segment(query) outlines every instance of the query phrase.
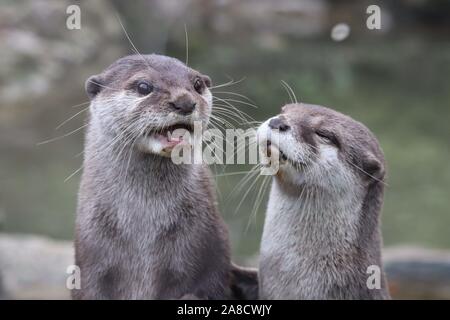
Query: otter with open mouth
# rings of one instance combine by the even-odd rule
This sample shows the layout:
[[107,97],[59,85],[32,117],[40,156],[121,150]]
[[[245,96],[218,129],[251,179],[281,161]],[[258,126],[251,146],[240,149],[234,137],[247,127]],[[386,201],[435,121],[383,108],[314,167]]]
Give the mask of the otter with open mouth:
[[[382,269],[381,254],[381,240],[379,222],[383,199],[385,168],[384,156],[374,135],[362,124],[338,112],[324,107],[300,103],[283,106],[281,114],[266,121],[257,130],[263,157],[279,155],[279,169],[273,179],[267,210],[261,246],[259,268],[259,293],[261,299],[388,299],[389,295]],[[379,270],[375,287],[371,285],[368,270]]]
[[218,211],[210,171],[206,165],[174,164],[169,157],[173,148],[181,143],[190,143],[179,136],[173,136],[171,132],[182,129],[192,132],[195,120],[207,125],[211,113],[212,99],[210,78],[188,67],[177,59],[153,54],[128,56],[118,60],[100,74],[90,77],[86,83],[86,91],[91,100],[90,116],[85,145],[83,171],[79,193],[76,226],[75,255],[81,274],[81,289],[71,291],[75,299],[177,299],[181,298],[224,299],[235,297],[246,297],[246,288],[250,287],[254,294],[257,287],[256,273],[231,265],[227,229]]

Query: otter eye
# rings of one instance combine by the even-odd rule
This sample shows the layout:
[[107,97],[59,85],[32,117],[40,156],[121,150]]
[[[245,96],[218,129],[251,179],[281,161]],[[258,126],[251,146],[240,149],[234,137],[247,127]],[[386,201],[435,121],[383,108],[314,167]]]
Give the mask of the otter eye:
[[338,142],[336,138],[332,133],[321,130],[318,130],[315,132],[318,137],[320,137],[325,143],[332,144],[338,146]]
[[201,79],[199,78],[197,78],[194,82],[194,89],[200,94],[202,93],[203,87],[203,83]]
[[137,84],[137,92],[142,95],[147,95],[153,91],[153,86],[149,83],[145,81],[139,81]]

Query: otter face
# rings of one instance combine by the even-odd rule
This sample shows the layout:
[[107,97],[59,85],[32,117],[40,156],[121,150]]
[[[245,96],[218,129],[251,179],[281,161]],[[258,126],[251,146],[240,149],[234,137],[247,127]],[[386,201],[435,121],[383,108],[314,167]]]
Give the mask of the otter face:
[[269,119],[260,126],[258,130],[259,141],[268,141],[260,146],[263,155],[280,154],[280,168],[276,176],[279,182],[293,187],[310,186],[326,190],[346,192],[355,188],[363,188],[374,182],[381,182],[384,177],[384,157],[376,139],[370,131],[362,124],[338,112],[324,107],[299,103],[301,104],[290,104],[283,107],[280,115]]
[[159,55],[151,55],[134,55],[121,58],[110,66],[101,74],[90,77],[86,83],[86,91],[91,101],[91,115],[95,123],[99,125],[102,132],[137,148],[142,152],[168,156],[175,145],[183,142],[182,133],[175,137],[170,133],[181,130],[192,132],[194,127],[194,122],[199,121],[204,129],[209,121],[212,104],[212,95],[209,89],[211,82],[210,78],[188,67],[177,59]]

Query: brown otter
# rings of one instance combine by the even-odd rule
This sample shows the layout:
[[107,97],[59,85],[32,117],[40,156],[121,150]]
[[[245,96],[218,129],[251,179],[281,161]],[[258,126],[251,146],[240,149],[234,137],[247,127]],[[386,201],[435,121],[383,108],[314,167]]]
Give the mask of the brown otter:
[[[218,211],[209,168],[204,165],[173,164],[169,156],[171,150],[181,141],[170,139],[169,132],[181,128],[192,131],[194,121],[208,122],[212,106],[211,82],[210,78],[188,67],[177,59],[153,54],[127,56],[116,61],[103,72],[88,79],[86,83],[86,91],[91,100],[89,125],[86,136],[84,166],[78,200],[75,249],[76,263],[81,269],[81,289],[72,291],[74,299],[177,299],[185,297],[196,297],[202,299],[225,299],[233,297],[246,297],[247,292],[255,293],[256,273],[236,267],[231,264],[227,229]],[[244,286],[235,285],[242,280]]]
[[[387,299],[389,295],[383,273],[380,250],[381,244],[379,217],[383,202],[385,167],[384,156],[374,135],[362,124],[338,112],[324,107],[300,103],[283,106],[281,114],[266,121],[257,129],[263,153],[269,152],[281,155],[279,171],[273,179],[262,239],[259,269],[260,299]],[[368,282],[370,266],[380,269],[379,288],[369,287]]]

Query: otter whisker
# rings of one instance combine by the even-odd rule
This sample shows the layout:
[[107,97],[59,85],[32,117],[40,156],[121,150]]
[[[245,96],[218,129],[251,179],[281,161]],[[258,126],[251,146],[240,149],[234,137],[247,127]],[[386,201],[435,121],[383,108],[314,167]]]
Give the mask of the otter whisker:
[[[129,134],[129,130],[136,124],[132,123],[131,123],[118,134],[113,138],[111,142],[101,148],[97,150],[96,151],[96,155],[95,153],[94,158],[96,158],[103,155],[104,152],[109,152],[113,151],[116,146],[117,146],[119,142],[123,141],[122,138]],[[84,153],[84,151],[80,154],[80,155]]]
[[257,175],[253,182],[248,189],[247,189],[238,205],[235,210],[234,214],[238,214],[237,213],[243,202],[246,198],[249,193],[253,188],[256,184],[261,176],[262,175]]
[[227,110],[237,117],[238,117],[245,122],[252,121],[256,120],[251,116],[244,112],[245,111],[240,110],[234,106],[224,102],[225,103],[219,103],[215,102],[213,106],[220,110]]
[[218,100],[226,104],[225,105],[225,106],[222,104],[215,103],[216,105],[224,107],[228,106],[229,107],[230,107],[243,117],[245,118],[246,117],[250,119],[251,120],[255,120],[255,119],[246,113],[240,110],[234,106],[234,105],[227,101],[219,98],[218,97],[214,97]]
[[214,116],[215,117],[211,116],[210,115],[210,120],[208,124],[208,126],[212,127],[214,129],[218,128],[218,124],[220,126],[222,124],[220,120],[219,120]]
[[[285,87],[286,91],[288,91],[288,93],[291,99],[292,103],[298,103],[297,98],[294,92],[287,82],[283,80],[281,80],[282,85]],[[291,96],[292,93],[292,98]]]
[[[125,132],[126,131],[122,132],[114,139],[107,145],[101,149],[97,151],[93,158],[94,159],[101,156],[103,154],[101,153],[105,151],[108,149],[113,149],[114,146],[120,139],[125,133]],[[83,164],[81,167],[76,170],[70,175],[66,178],[65,178],[64,182],[66,182],[69,180],[79,172],[83,169]],[[82,152],[78,153],[75,157],[78,157],[84,154],[84,149]],[[131,126],[132,125],[128,126],[131,127]]]
[[[112,141],[108,143],[108,144],[97,150],[96,151],[96,155],[95,153],[94,158],[96,158],[96,156],[100,155],[105,151],[111,149],[109,150],[113,150],[114,149],[114,145],[119,142],[123,135],[125,135],[125,132],[122,132],[120,133],[112,139]],[[78,153],[75,157],[78,157],[85,153],[85,150],[81,151],[83,152]]]
[[242,115],[232,109],[231,110],[228,106],[215,103],[213,106],[213,113],[220,113],[229,115],[234,121],[241,120],[246,120]]
[[254,120],[250,120],[254,118],[252,118],[243,112],[241,111],[236,110],[235,108],[231,108],[227,105],[226,105],[215,103],[214,105],[214,109],[221,112],[229,114],[232,117],[234,117],[234,122],[235,120],[237,124],[242,125],[246,124]]
[[[228,98],[217,98],[219,99],[222,101],[235,102],[244,105],[252,107],[256,109],[260,108],[256,105],[252,103],[246,102],[241,100]],[[218,97],[214,97],[216,98]]]
[[141,126],[143,127],[140,132],[137,133],[139,134],[136,134],[131,144],[128,157],[127,163],[125,171],[125,175],[127,176],[132,154],[133,154],[133,150],[137,141],[141,135],[142,136],[145,132],[146,128],[145,126]]
[[[114,139],[114,141],[105,147],[98,151],[96,153],[93,158],[96,159],[96,158],[100,159],[100,158],[104,153],[109,152],[117,151],[117,157],[116,155],[115,160],[116,162],[119,158],[121,151],[125,148],[126,144],[126,142],[131,134],[129,132],[125,131],[124,131]],[[121,148],[117,150],[116,151],[116,147]]]
[[239,192],[255,175],[256,174],[258,173],[257,166],[253,166],[248,172],[236,185],[232,190],[230,193],[230,197],[234,196],[234,193]]
[[260,125],[264,122],[262,121],[249,121],[246,123],[250,124],[254,124],[259,126]]
[[[247,143],[247,139],[242,140],[238,140],[236,144],[236,148],[234,147],[235,145],[234,139],[233,141],[226,141],[232,143],[234,151],[233,154],[233,160],[235,156],[242,151],[244,151],[246,154],[246,147],[250,148],[251,147],[255,146],[258,143],[256,135],[253,138],[253,140],[251,136],[248,140],[248,145]],[[251,128],[249,129],[253,129],[255,128]],[[241,142],[243,143],[238,143]]]
[[43,141],[36,144],[38,146],[49,143],[62,139],[71,135],[78,132],[84,128],[88,126],[88,124],[84,124],[84,125],[72,131],[61,136],[60,136]]
[[[229,128],[231,128],[235,129],[236,127],[231,121],[235,121],[233,117],[229,115],[218,112],[217,111],[215,115],[214,113],[214,116],[218,121],[224,125],[225,125]],[[231,120],[229,122],[226,118],[230,119]]]
[[115,159],[115,162],[117,162],[117,160],[121,158],[121,156],[126,148],[127,147],[128,147],[130,143],[131,143],[133,138],[135,138],[135,134],[130,128],[130,132],[124,137],[124,141],[121,143],[123,144],[122,147],[118,153]]
[[209,128],[214,129],[218,129],[224,125],[223,121],[216,118],[216,116],[212,117],[211,115],[209,121],[208,126],[208,130]]
[[83,169],[83,165],[80,167],[67,177],[64,179],[64,183],[65,183],[69,180],[79,172]]
[[385,182],[384,181],[377,178],[365,171],[365,170],[354,164],[349,161],[346,161],[350,164],[371,178],[381,183],[387,187],[389,187],[389,185]]
[[257,165],[253,167],[249,171],[236,185],[232,190],[230,193],[228,198],[230,199],[230,198],[234,197],[235,193],[240,192],[240,191],[251,179],[255,177],[255,175],[259,173],[258,170],[260,167],[261,166]]
[[89,109],[89,106],[85,108],[73,115],[61,123],[54,129],[57,130],[76,117],[82,113]]
[[282,84],[284,89],[287,93],[289,97],[290,103],[294,103],[294,99],[291,93],[287,87],[286,88],[282,82]]
[[231,128],[235,128],[235,126],[230,122],[224,118],[219,116],[219,115],[223,115],[223,116],[231,119],[233,120],[235,119],[230,116],[225,114],[219,113],[221,112],[216,112],[216,114],[210,116],[211,119],[209,120],[215,120],[220,123],[224,124],[230,127]]
[[255,200],[255,203],[251,212],[245,231],[245,234],[249,230],[252,220],[256,220],[257,212],[263,200],[267,190],[267,187],[270,186],[271,177],[267,176],[264,176],[258,192],[257,196]]
[[238,153],[242,152],[240,151],[246,152],[246,149],[247,145],[249,148],[255,145],[257,145],[257,139],[251,140],[253,139],[249,139],[249,141],[248,145],[245,142],[245,139],[244,142],[241,144],[237,143],[237,146],[234,152],[233,157]]
[[228,82],[215,86],[210,87],[209,89],[212,90],[219,88],[225,87],[237,84],[245,80],[246,78],[244,77],[239,80],[235,81],[232,79]]
[[211,145],[219,150],[222,154],[222,155],[225,154],[225,153],[222,147],[219,146],[215,141],[213,142],[214,141],[209,141],[209,143],[206,143],[206,147],[208,147],[211,151],[213,150],[211,146]]
[[234,114],[226,112],[222,110],[215,110],[214,115],[214,116],[229,127],[235,129],[236,127],[236,125],[234,124],[240,125],[244,123],[246,123],[245,121],[241,122],[239,121],[242,120],[234,115]]
[[188,35],[187,26],[188,25],[184,24],[185,38],[186,54],[185,65],[188,66],[189,56],[189,39]]
[[153,70],[147,60],[143,57],[134,44],[124,26],[121,20],[119,15],[116,12],[116,18],[117,18],[119,23],[121,26],[122,30],[123,30],[126,37],[133,48],[133,51],[140,56],[140,57],[146,64],[149,69],[149,70]]
[[256,103],[253,100],[246,96],[242,94],[237,93],[228,91],[215,91],[214,94],[225,94],[237,96],[242,98],[246,100],[251,103]]
[[248,171],[244,171],[232,172],[228,172],[221,174],[216,174],[215,177],[221,177],[232,176],[246,174],[250,172],[250,170]]
[[74,105],[69,108],[76,108],[86,105],[86,104],[90,104],[92,102],[90,101],[85,101],[85,102]]
[[[213,113],[215,110],[215,113],[219,114],[228,115],[228,118],[232,119],[232,120],[237,122],[237,124],[242,124],[247,123],[247,119],[243,116],[238,113],[233,112],[228,106],[228,108],[224,106],[223,107],[219,104],[215,104],[213,107]],[[243,122],[238,122],[238,120],[240,120]]]
[[[212,151],[211,145],[217,149],[221,152],[221,155],[224,155],[225,153],[224,149],[223,151],[223,146],[221,146],[214,140],[212,141],[211,141],[207,144],[205,145]],[[214,164],[216,164],[215,162]],[[216,154],[215,155],[216,157]],[[223,159],[222,160],[223,162]]]

